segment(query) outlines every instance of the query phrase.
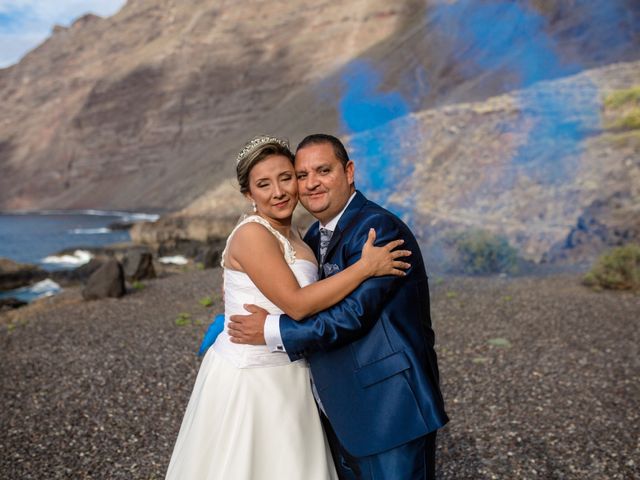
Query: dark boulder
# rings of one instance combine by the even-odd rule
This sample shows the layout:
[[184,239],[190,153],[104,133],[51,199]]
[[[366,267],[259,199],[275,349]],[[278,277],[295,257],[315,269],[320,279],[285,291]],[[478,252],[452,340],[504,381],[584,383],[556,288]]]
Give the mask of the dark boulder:
[[220,241],[210,242],[202,246],[195,259],[195,261],[202,264],[206,268],[215,268],[220,266],[221,255],[225,246],[225,239]]
[[85,300],[90,300],[111,297],[122,297],[125,293],[124,272],[120,263],[116,259],[111,259],[105,263],[89,277],[87,284],[83,290],[82,295]]
[[181,255],[192,259],[196,257],[203,245],[203,242],[196,240],[177,238],[179,239],[169,239],[160,243],[158,247],[158,257]]
[[121,231],[128,230],[132,227],[133,223],[134,222],[120,221],[109,223],[108,228],[113,231]]
[[123,267],[125,278],[130,282],[142,280],[156,277],[156,273],[153,265],[152,256],[150,252],[142,250],[132,250],[126,254],[123,260]]

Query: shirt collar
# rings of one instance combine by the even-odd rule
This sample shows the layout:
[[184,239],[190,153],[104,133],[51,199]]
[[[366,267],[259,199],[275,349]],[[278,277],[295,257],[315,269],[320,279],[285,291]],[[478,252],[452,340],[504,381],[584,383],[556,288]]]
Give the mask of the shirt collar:
[[341,217],[357,193],[355,191],[350,197],[347,202],[344,208],[332,219],[325,225],[320,222],[320,227],[328,230],[332,232],[336,229],[338,223]]

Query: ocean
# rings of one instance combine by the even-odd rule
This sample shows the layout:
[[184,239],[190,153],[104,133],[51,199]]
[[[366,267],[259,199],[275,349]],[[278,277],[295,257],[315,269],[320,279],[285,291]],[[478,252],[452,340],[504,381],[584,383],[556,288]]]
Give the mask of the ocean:
[[[49,271],[74,268],[88,262],[92,256],[82,247],[97,247],[119,242],[130,241],[128,230],[110,230],[108,226],[115,222],[132,222],[157,219],[158,215],[153,214],[90,210],[83,211],[48,211],[24,213],[0,213],[0,257],[8,258],[17,262],[34,264]],[[0,292],[0,298],[12,296],[27,301],[47,295],[53,294],[60,290],[59,286],[49,279],[32,286],[8,292]],[[61,256],[56,254],[62,250],[76,248],[73,254]]]

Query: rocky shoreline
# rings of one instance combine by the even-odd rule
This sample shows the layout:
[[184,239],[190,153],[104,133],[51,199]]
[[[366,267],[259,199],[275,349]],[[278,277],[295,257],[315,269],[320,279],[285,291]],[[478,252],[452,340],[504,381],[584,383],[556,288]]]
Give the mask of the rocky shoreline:
[[[92,258],[89,262],[72,269],[45,270],[34,264],[24,264],[0,257],[0,292],[10,292],[16,289],[30,287],[43,280],[50,279],[65,288],[90,285],[96,282],[97,278],[106,275],[97,273],[111,262],[115,262],[120,266],[112,268],[105,281],[116,281],[122,284],[122,294],[126,293],[124,282],[130,287],[137,281],[183,272],[191,268],[205,269],[219,266],[220,256],[225,246],[225,236],[211,235],[203,239],[188,238],[175,224],[171,232],[165,230],[159,235],[162,229],[153,222],[144,222],[135,231],[152,226],[155,235],[153,239],[148,236],[136,236],[135,241],[96,247],[88,247],[78,246],[62,250],[52,255],[58,257],[74,254],[78,250],[88,253]],[[26,303],[14,297],[8,297],[0,300],[0,310],[23,307]],[[183,257],[186,265],[174,265],[167,261],[163,261],[163,257]],[[190,228],[184,231],[190,233]]]
[[[640,296],[632,293],[595,292],[580,285],[578,276],[558,275],[514,278],[484,277],[432,277],[432,308],[444,393],[452,422],[439,434],[438,479],[536,478],[622,479],[639,477],[640,331],[637,327]],[[28,479],[57,478],[162,479],[200,362],[195,353],[210,318],[221,309],[221,269],[208,269],[148,280],[123,298],[83,302],[79,288],[68,288],[59,296],[37,301],[24,308],[0,314],[0,369],[3,380],[0,449],[0,477]]]

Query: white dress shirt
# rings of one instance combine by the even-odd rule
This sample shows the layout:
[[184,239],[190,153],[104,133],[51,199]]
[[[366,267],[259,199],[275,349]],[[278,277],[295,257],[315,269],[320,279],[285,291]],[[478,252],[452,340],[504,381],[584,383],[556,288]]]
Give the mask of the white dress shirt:
[[[264,335],[267,346],[271,352],[287,352],[285,350],[280,332],[279,323],[280,315],[267,315],[264,327]],[[325,225],[320,222],[320,227],[330,230],[333,233],[341,217],[357,193],[354,192],[350,197],[344,208],[332,219]]]

